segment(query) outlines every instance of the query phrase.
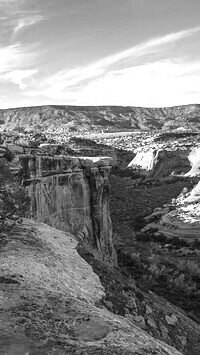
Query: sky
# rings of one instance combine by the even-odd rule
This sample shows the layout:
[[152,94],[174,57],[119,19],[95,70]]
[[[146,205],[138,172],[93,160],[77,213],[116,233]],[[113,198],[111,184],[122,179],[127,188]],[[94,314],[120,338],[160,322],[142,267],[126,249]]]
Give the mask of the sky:
[[46,105],[113,105],[159,107],[187,104],[200,103],[200,0],[0,0],[0,108]]

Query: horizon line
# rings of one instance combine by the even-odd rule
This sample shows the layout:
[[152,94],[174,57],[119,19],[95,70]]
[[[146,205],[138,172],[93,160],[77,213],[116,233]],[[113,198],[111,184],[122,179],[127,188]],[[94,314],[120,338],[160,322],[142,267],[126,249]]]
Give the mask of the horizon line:
[[37,107],[35,108],[48,107],[55,107],[53,106],[60,107],[64,107],[62,106],[69,107],[122,107],[141,108],[157,109],[168,108],[172,108],[179,107],[192,106],[192,105],[196,106],[200,105],[200,103],[188,103],[190,104],[186,104],[167,106],[146,106],[122,105],[118,104],[112,105],[114,104],[102,105],[82,105],[74,104],[76,105],[68,104],[46,104],[38,105],[22,106],[16,107],[0,108],[1,111],[12,110],[22,109],[27,108],[32,108]]

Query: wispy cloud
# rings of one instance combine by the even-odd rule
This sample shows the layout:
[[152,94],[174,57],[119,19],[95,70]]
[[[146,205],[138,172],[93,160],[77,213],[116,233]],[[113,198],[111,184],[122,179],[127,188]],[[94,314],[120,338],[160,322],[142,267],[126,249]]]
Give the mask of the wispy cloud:
[[178,60],[164,60],[131,67],[120,70],[114,70],[109,72],[104,76],[90,82],[86,85],[80,88],[74,87],[68,87],[64,90],[60,90],[60,86],[49,87],[44,90],[35,91],[31,91],[27,94],[35,98],[38,95],[55,100],[61,103],[65,102],[70,104],[87,105],[114,105],[157,106],[169,106],[178,104],[182,104],[199,101],[200,87],[200,62],[186,62]]
[[[164,106],[187,103],[190,98],[194,103],[200,92],[200,61],[193,61],[183,57],[176,57],[172,50],[176,43],[199,32],[200,32],[200,27],[195,27],[190,29],[168,34],[164,36],[150,39],[133,47],[101,59],[83,67],[71,68],[65,68],[47,77],[42,77],[34,63],[33,54],[30,49],[27,51],[18,44],[4,48],[0,48],[0,79],[9,81],[19,86],[19,88],[24,90],[24,94],[31,100],[54,100],[59,103],[83,104],[84,105],[116,104],[129,105]],[[32,63],[28,68],[25,63]],[[138,57],[140,60],[140,65],[138,65]],[[33,80],[36,76],[38,80]]]
[[10,81],[10,82],[15,84],[19,86],[20,89],[25,89],[27,86],[27,79],[29,79],[39,71],[36,69],[32,69],[28,70],[28,69],[26,70],[15,70],[8,72],[0,77],[2,79],[6,81]]
[[35,60],[37,56],[35,52],[33,47],[24,47],[20,44],[11,45],[6,47],[0,47],[0,82],[10,82],[18,85],[20,89],[25,89],[27,85],[26,81],[38,72],[37,68],[33,68]]
[[119,64],[124,60],[130,60],[132,65],[134,64],[133,61],[138,57],[146,55],[150,53],[155,53],[161,50],[164,45],[173,44],[178,41],[195,33],[200,31],[200,27],[196,27],[186,30],[180,31],[175,33],[171,33],[165,36],[151,39],[148,41],[137,45],[129,49],[99,60],[87,66],[73,69],[66,69],[56,73],[46,80],[46,85],[55,89],[61,90],[65,88],[79,84],[83,81],[101,76],[113,68],[114,65]]
[[21,18],[18,20],[16,25],[14,29],[14,33],[15,35],[20,31],[30,26],[34,25],[43,20],[45,18],[40,15],[32,15],[34,16],[25,17]]
[[6,29],[10,36],[10,41],[13,42],[16,40],[16,36],[24,30],[31,26],[35,25],[42,21],[46,19],[46,16],[42,15],[40,11],[31,7],[32,0],[27,1],[23,0],[0,0],[0,11],[2,15],[0,18],[1,22],[1,30]]
[[100,67],[106,67],[128,58],[132,58],[154,52],[157,52],[162,47],[166,45],[170,45],[175,44],[175,43],[200,31],[200,26],[181,31],[168,34],[164,36],[153,38],[147,41],[137,45],[131,48],[100,60],[95,64],[95,66]]
[[[184,75],[184,69],[187,73],[192,69],[183,64],[178,64],[178,62],[157,60],[156,63],[148,63],[144,65],[136,66],[135,60],[142,56],[157,53],[163,53],[163,45],[167,48],[175,43],[200,31],[200,27],[197,27],[168,34],[164,36],[151,39],[126,50],[99,60],[84,67],[80,67],[72,69],[64,69],[47,78],[42,79],[34,92],[34,89],[28,94],[37,96],[37,92],[45,97],[66,100],[70,98],[79,99],[83,102],[94,102],[98,104],[102,102],[112,102],[115,96],[114,103],[125,101],[130,101],[122,99],[125,95],[122,91],[126,92],[126,96],[130,97],[132,90],[132,86],[140,87],[140,82],[145,87],[144,72],[149,81],[154,80],[161,82],[158,78],[157,73],[162,77],[164,69],[171,77],[175,77],[180,71],[180,75]],[[193,70],[197,70],[198,65],[194,64]],[[131,92],[126,91],[127,86]],[[124,90],[119,90],[121,86]],[[167,75],[164,79],[167,80]]]
[[200,87],[200,63],[189,63],[172,60],[165,60],[146,64],[110,72],[105,76],[95,81],[91,82],[80,91],[79,98],[82,104],[89,104],[89,102],[93,102],[93,104],[112,104],[132,105],[141,106],[169,106],[171,105],[188,103],[192,97],[192,101],[199,101]]
[[35,58],[36,60],[37,52],[35,51],[36,45],[27,47],[23,46],[19,43],[15,43],[17,44],[1,47],[0,48],[0,73],[4,73],[13,70],[20,69],[24,69],[33,65]]

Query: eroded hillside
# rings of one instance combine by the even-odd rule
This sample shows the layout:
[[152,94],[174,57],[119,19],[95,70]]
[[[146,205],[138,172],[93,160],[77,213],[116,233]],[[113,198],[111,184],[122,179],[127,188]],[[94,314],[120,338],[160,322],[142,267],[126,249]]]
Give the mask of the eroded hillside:
[[183,127],[187,128],[192,126],[198,128],[200,127],[200,105],[191,105],[161,108],[124,107],[122,106],[57,106],[53,105],[49,106],[29,107],[12,109],[0,110],[0,117],[1,129],[16,130],[22,131],[25,129],[29,130],[34,129],[51,133],[55,133],[64,135],[67,134],[86,134],[105,131],[111,131],[111,132],[131,130],[141,130],[145,131],[152,130],[178,128]]

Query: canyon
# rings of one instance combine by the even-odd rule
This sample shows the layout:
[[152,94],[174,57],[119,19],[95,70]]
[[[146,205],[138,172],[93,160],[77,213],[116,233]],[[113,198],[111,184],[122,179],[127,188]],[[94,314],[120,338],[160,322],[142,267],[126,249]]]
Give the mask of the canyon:
[[[6,163],[11,173],[29,197],[29,205],[22,219],[9,231],[0,232],[1,273],[0,278],[1,317],[0,349],[7,355],[96,354],[150,354],[171,354],[198,355],[200,334],[199,295],[199,251],[197,243],[199,227],[199,135],[197,131],[154,132],[156,125],[160,128],[183,124],[187,128],[186,116],[198,124],[198,104],[180,107],[161,109],[102,107],[44,107],[1,110],[1,133],[0,160]],[[137,129],[141,131],[127,136],[108,136],[102,134],[93,141],[84,138],[85,132],[101,133],[102,127],[106,130]],[[66,128],[62,136],[51,131],[55,122],[55,130]],[[43,133],[32,132],[39,124]]]

